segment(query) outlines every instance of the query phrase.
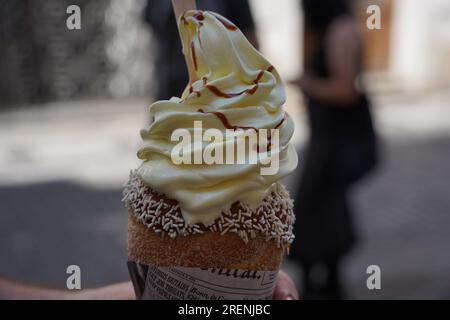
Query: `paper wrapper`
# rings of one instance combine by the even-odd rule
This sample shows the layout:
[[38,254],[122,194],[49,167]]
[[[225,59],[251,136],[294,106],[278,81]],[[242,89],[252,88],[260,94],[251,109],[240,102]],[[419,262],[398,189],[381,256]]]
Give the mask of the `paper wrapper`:
[[129,211],[128,228],[128,268],[135,291],[137,299],[151,299],[164,300],[175,299],[194,300],[198,299],[207,300],[230,299],[241,300],[261,300],[272,299],[279,267],[284,254],[283,249],[278,247],[274,241],[267,241],[265,235],[256,233],[254,238],[246,243],[235,233],[206,232],[171,238],[162,236],[142,223]]
[[208,268],[166,267],[149,266],[133,261],[128,261],[128,267],[130,275],[135,291],[137,299],[152,300],[268,300],[272,299],[275,287],[278,271],[259,271],[230,269]]

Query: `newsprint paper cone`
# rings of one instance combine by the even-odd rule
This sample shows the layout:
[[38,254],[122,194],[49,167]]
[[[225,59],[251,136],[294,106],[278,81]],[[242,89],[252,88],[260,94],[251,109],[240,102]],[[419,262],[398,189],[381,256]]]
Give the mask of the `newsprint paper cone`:
[[128,261],[128,267],[135,291],[137,299],[154,300],[271,300],[273,295],[278,271],[260,271],[229,269],[207,268],[167,267],[163,267],[149,266],[132,261]]

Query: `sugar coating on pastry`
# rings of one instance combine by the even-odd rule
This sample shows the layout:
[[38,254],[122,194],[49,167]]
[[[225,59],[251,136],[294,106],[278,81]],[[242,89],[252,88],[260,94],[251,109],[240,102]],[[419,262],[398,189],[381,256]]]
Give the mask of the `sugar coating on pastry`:
[[206,226],[202,223],[186,224],[177,201],[169,198],[145,185],[135,171],[131,171],[129,179],[124,188],[122,200],[135,217],[155,233],[172,238],[194,234],[201,234],[207,232],[213,232],[222,234],[229,233],[235,233],[246,243],[257,236],[257,232],[265,237],[266,241],[274,241],[277,246],[287,251],[294,238],[293,229],[295,218],[293,211],[293,202],[286,188],[281,183],[274,183],[269,193],[263,200],[260,206],[255,211],[243,203],[239,202],[234,203],[229,210],[224,211],[212,224]]

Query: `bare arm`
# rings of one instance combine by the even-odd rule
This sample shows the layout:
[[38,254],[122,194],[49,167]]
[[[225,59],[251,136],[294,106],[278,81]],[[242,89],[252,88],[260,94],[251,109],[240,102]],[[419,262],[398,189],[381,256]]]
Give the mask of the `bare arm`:
[[66,292],[52,289],[48,288],[43,288],[29,285],[18,282],[0,278],[0,300],[4,300],[6,299],[10,300],[21,299],[32,300],[37,299],[41,300],[54,299],[63,299]]
[[[0,278],[0,300],[8,299],[13,300],[17,299],[24,300],[109,300],[131,300],[135,299],[135,294],[132,285],[130,281],[98,288],[75,291],[60,290],[34,286],[21,283]],[[277,281],[276,289],[274,295],[274,300],[293,300],[298,299],[298,293],[293,282],[285,272],[280,271]]]
[[14,300],[18,299],[23,300],[74,300],[78,299],[83,300],[107,300],[111,299],[118,300],[128,300],[135,299],[135,296],[131,282],[125,282],[98,288],[75,291],[61,290],[35,286],[0,278],[0,300],[8,299],[9,300]]
[[306,95],[318,101],[335,105],[346,105],[353,102],[357,98],[358,94],[355,85],[356,78],[358,74],[359,65],[359,36],[355,24],[351,18],[343,18],[335,22],[326,40],[326,61],[329,68],[330,75],[326,80],[306,73],[297,83]]

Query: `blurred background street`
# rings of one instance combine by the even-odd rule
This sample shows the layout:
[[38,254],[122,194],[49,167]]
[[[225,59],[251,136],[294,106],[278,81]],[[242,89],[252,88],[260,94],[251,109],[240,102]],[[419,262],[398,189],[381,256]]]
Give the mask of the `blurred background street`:
[[[0,199],[0,276],[61,288],[65,288],[67,265],[76,264],[82,268],[82,287],[98,286],[129,279],[126,264],[126,210],[121,202],[122,186],[131,170],[140,164],[135,154],[140,143],[139,131],[148,121],[148,108],[155,79],[151,77],[152,38],[149,30],[139,19],[145,1],[127,1],[101,0],[92,5],[87,1],[70,1],[81,5],[84,15],[82,36],[64,28],[63,34],[55,34],[59,21],[65,21],[66,1],[45,1],[45,5],[32,11],[34,15],[44,11],[53,18],[35,28],[35,38],[24,39],[27,28],[23,23],[23,33],[13,36],[3,31],[2,37],[10,38],[7,46],[0,48]],[[386,58],[367,58],[369,67],[365,79],[372,98],[376,129],[380,136],[382,153],[379,168],[352,190],[359,243],[345,261],[345,285],[350,299],[450,299],[450,113],[450,6],[446,1],[429,1],[424,11],[424,1],[381,1],[389,10],[389,35],[374,40],[378,49],[386,41]],[[251,1],[262,51],[279,70],[287,82],[301,72],[301,18],[296,0],[282,0],[283,5],[273,8],[273,1]],[[296,88],[289,86],[286,108],[296,121],[295,143],[302,163],[302,151],[308,136],[303,100]],[[20,15],[31,17],[21,2],[4,0],[0,16],[14,24]],[[379,264],[382,274],[382,289],[370,291],[366,286],[366,267]],[[428,27],[414,36],[401,37],[407,29],[421,24]],[[299,177],[298,172],[285,181],[294,194]],[[297,267],[290,261],[284,267],[298,280]],[[41,54],[42,64],[32,64],[33,51]],[[280,15],[287,17],[275,23],[262,23]],[[417,18],[417,12],[422,12],[421,19]],[[3,30],[9,30],[3,21]]]

